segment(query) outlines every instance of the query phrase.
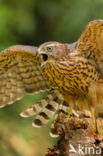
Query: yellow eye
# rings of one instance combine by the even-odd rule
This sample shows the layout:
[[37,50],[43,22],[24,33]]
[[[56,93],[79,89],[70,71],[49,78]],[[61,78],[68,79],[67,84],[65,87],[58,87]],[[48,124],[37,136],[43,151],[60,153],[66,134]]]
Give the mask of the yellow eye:
[[50,52],[52,52],[53,47],[52,49],[52,47],[47,47],[47,51]]

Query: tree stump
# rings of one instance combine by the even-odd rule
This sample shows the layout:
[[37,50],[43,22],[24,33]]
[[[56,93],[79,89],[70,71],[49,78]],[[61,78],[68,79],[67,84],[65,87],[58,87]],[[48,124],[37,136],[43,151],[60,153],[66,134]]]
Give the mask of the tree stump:
[[93,119],[89,118],[80,118],[74,117],[70,118],[66,118],[65,115],[59,115],[59,117],[55,123],[55,127],[58,132],[61,136],[61,138],[55,146],[51,149],[50,148],[47,150],[45,155],[48,156],[86,156],[103,156],[103,119],[99,118],[94,121]]

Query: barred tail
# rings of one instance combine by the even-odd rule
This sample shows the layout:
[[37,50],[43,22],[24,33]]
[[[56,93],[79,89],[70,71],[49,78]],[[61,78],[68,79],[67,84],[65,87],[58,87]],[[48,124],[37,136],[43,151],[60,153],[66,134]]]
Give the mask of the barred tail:
[[23,117],[29,117],[35,115],[37,115],[32,124],[35,127],[40,127],[47,123],[55,112],[59,109],[59,105],[62,105],[63,101],[64,100],[62,95],[58,92],[60,91],[54,90],[52,90],[50,94],[49,94],[39,102],[31,107],[27,109],[19,115],[21,115]]
[[[53,137],[57,137],[58,135],[58,133],[55,127],[55,121],[57,120],[58,114],[58,113],[62,113],[61,112],[65,114],[68,114],[69,110],[69,106],[68,103],[65,102],[63,96],[59,93],[60,92],[56,90],[52,90],[50,93],[36,104],[31,107],[30,107],[20,114],[23,117],[29,117],[35,115],[36,115],[36,116],[32,124],[34,128],[35,127],[39,127],[38,128],[48,123],[48,122],[55,112],[56,112],[55,119],[54,118],[54,123],[52,123],[51,128],[50,135]],[[73,114],[76,115],[74,111],[73,109]]]
[[55,126],[58,116],[58,112],[55,116],[54,121],[51,125],[51,128],[49,133],[51,137],[55,138],[59,136],[58,132]]
[[62,103],[62,104],[59,105],[59,108],[57,114],[55,116],[54,121],[51,125],[51,129],[49,135],[50,133],[50,136],[55,138],[59,136],[57,129],[55,126],[58,116],[59,112],[60,113],[68,114],[69,106],[64,100]]
[[[68,102],[67,104],[64,100],[62,104],[60,104],[59,109],[56,115],[55,116],[54,121],[51,125],[51,129],[49,133],[51,137],[54,137],[55,138],[59,136],[59,135],[58,131],[56,127],[56,123],[58,118],[58,114],[61,113],[66,114],[64,115],[68,115],[70,107],[69,108]],[[76,110],[72,110],[73,115],[77,117],[79,117],[79,115],[74,111]]]
[[50,101],[47,106],[43,109],[43,111],[38,114],[40,115],[37,115],[37,116],[32,124],[34,128],[35,127],[40,127],[48,123],[48,122],[52,116],[58,109],[58,103],[54,101]]

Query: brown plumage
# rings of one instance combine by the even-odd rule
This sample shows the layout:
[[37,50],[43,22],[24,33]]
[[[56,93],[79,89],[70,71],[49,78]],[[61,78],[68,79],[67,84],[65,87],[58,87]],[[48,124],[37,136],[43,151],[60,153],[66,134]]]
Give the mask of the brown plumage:
[[41,61],[40,57],[37,56],[35,52],[36,50],[36,48],[35,47],[27,46],[13,46],[3,51],[0,55],[0,96],[0,107],[3,107],[8,104],[12,104],[15,100],[21,99],[25,92],[32,94],[43,90],[50,89],[50,85],[48,83],[42,75],[42,70],[40,65]]
[[55,112],[59,112],[59,110],[64,112],[68,112],[68,106],[62,104],[64,100],[63,97],[59,92],[60,91],[51,89],[51,86],[43,74],[41,65],[42,59],[42,57],[36,53],[37,48],[32,46],[28,46],[18,45],[17,46],[13,46],[8,48],[1,52],[0,57],[0,106],[1,108],[7,105],[8,104],[13,104],[16,100],[20,100],[24,95],[24,93],[33,94],[44,91],[49,91],[47,96],[45,97],[36,104],[33,106],[29,108],[22,113],[21,114],[22,117],[28,117],[33,115],[37,115],[33,123],[34,128],[35,127],[39,127],[47,123],[51,117]]
[[90,62],[94,63],[94,64],[98,71],[99,72],[102,74],[103,74],[103,20],[97,20],[90,22],[86,27],[84,31],[77,42],[77,46],[76,50],[77,49],[79,54],[87,58]]
[[[103,20],[97,20],[89,23],[80,37],[76,43],[70,44],[64,44],[56,42],[47,42],[43,44],[38,48],[30,46],[26,46],[20,45],[11,47],[3,51],[0,55],[0,107],[3,107],[8,104],[12,104],[16,100],[21,99],[25,92],[34,94],[41,91],[49,90],[48,95],[41,100],[35,105],[29,108],[22,113],[21,112],[21,116],[27,117],[38,114],[37,115],[33,123],[33,127],[39,127],[47,123],[52,115],[56,112],[63,112],[67,113],[69,108],[67,107],[70,105],[78,111],[82,111],[86,114],[88,111],[93,112],[97,115],[102,112],[103,100],[102,92],[103,92],[103,46],[102,42],[103,40]],[[75,111],[73,110],[74,114],[77,115]],[[52,124],[52,132],[54,132],[53,128]]]
[[[102,87],[102,80],[100,83],[101,77],[101,75],[97,70],[94,65],[94,63],[90,62],[87,58],[80,55],[77,49],[76,48],[71,52],[69,48],[68,50],[67,44],[62,44],[64,45],[54,42],[48,42],[48,44],[44,44],[40,46],[39,51],[40,55],[41,53],[45,61],[46,55],[48,56],[48,60],[43,62],[42,67],[43,65],[43,72],[45,76],[50,83],[54,88],[58,89],[63,96],[65,101],[70,105],[71,105],[78,110],[82,111],[86,114],[87,111],[89,110],[95,113],[96,114],[98,114],[98,109],[97,105],[102,105],[102,91],[101,93]],[[62,54],[61,49],[64,49]],[[49,50],[48,52],[48,48],[49,46]]]

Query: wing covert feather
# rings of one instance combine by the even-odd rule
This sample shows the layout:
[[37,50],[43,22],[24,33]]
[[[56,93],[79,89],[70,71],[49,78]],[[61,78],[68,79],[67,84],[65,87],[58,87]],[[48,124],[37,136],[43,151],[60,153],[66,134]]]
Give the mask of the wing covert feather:
[[3,107],[8,104],[11,104],[17,100],[21,99],[26,91],[26,93],[28,93],[33,94],[37,92],[49,89],[50,87],[48,83],[42,73],[41,64],[41,58],[40,56],[36,54],[36,47],[30,46],[16,45],[18,46],[13,46],[8,48],[0,53],[0,107]]

